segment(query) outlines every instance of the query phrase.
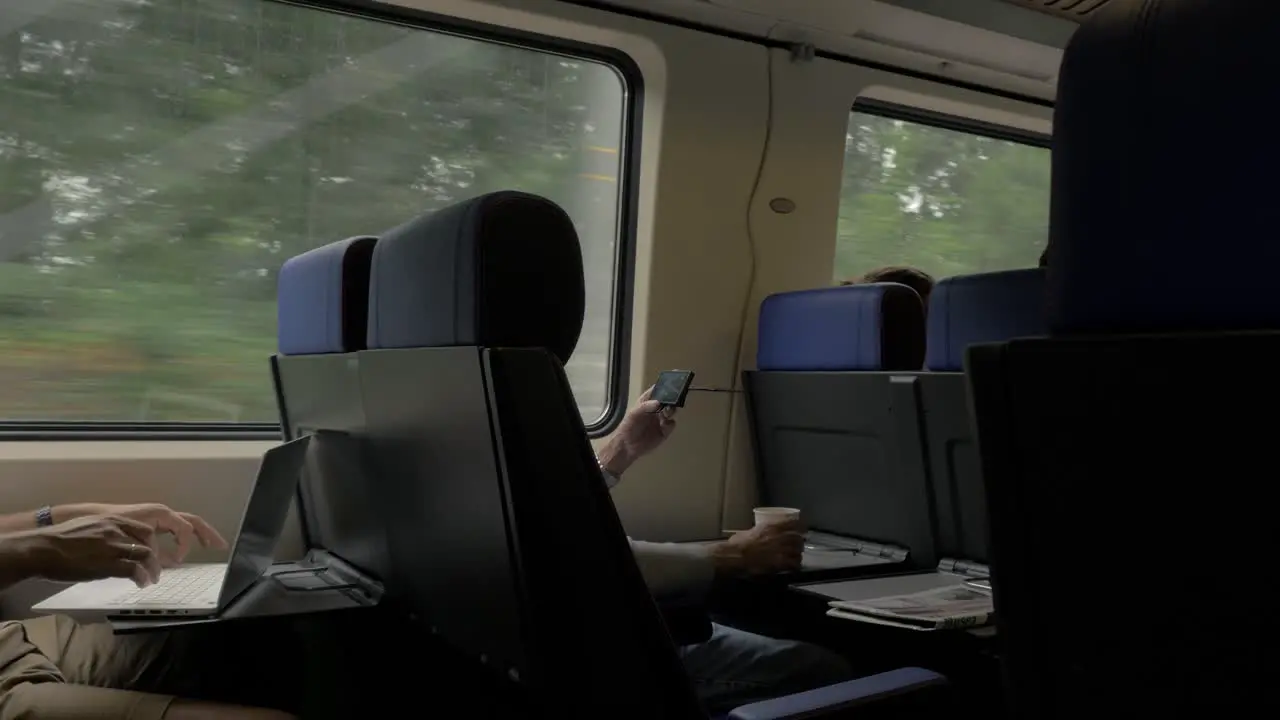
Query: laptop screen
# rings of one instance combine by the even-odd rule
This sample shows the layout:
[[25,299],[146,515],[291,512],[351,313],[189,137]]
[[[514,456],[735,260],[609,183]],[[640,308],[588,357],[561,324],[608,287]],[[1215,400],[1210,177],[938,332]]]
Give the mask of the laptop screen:
[[309,435],[273,448],[265,453],[245,509],[240,528],[230,554],[227,572],[218,603],[219,610],[224,609],[237,597],[252,585],[273,562],[275,548],[283,530],[311,440]]

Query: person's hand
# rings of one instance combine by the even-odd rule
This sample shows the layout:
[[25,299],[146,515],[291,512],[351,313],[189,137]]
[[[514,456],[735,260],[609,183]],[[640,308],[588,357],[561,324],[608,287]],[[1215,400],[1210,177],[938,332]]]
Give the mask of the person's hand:
[[155,530],[145,523],[119,516],[84,516],[7,538],[21,546],[23,559],[29,566],[26,575],[58,581],[86,581],[113,577],[130,578],[140,587],[152,584],[160,577],[161,567],[155,548]]
[[626,415],[598,456],[601,466],[609,472],[619,477],[637,460],[660,446],[676,428],[675,408],[664,408],[656,401],[651,399],[653,387],[649,387],[640,397],[635,407],[628,411]]
[[172,536],[175,548],[155,546],[162,567],[173,567],[183,561],[195,543],[203,547],[226,548],[228,543],[209,523],[197,515],[175,511],[165,505],[156,503],[127,505],[91,504],[69,506],[65,508],[72,517],[95,516],[112,516],[125,518],[146,525],[155,533]]
[[799,570],[801,564],[804,546],[803,531],[798,519],[785,522],[761,525],[734,534],[728,539],[713,547],[712,558],[719,569],[735,574],[757,575]]

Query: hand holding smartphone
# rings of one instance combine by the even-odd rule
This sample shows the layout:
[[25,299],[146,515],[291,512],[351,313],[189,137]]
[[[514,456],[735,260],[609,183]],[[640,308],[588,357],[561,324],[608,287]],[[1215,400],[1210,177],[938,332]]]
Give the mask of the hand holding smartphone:
[[694,376],[692,371],[671,370],[661,372],[651,392],[650,399],[656,401],[663,409],[683,407]]

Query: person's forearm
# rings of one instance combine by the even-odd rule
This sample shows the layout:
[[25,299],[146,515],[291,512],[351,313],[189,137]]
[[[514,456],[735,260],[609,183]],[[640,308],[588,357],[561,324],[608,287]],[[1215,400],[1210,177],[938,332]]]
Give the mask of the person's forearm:
[[708,543],[655,543],[630,540],[634,556],[651,593],[658,599],[704,596],[715,577],[739,575],[744,572],[743,554],[735,545],[724,541]]
[[636,459],[627,448],[625,444],[615,438],[611,438],[601,448],[597,455],[597,460],[601,468],[618,478],[634,463]]
[[21,532],[34,529],[38,527],[37,518],[37,511],[33,510],[28,512],[11,514],[0,516],[0,535],[4,535]]
[[630,544],[639,569],[652,595],[657,599],[699,598],[709,590],[715,571],[710,549],[706,545],[689,543],[655,543],[631,540]]
[[[25,531],[34,529],[38,527],[37,514],[39,510],[32,510],[27,512],[4,515],[0,515],[0,535]],[[54,524],[81,517],[100,513],[101,505],[90,503],[51,506],[51,517]]]
[[31,540],[36,530],[21,532],[0,534],[0,592],[22,581],[38,575],[34,570],[38,564],[33,561],[34,546]]

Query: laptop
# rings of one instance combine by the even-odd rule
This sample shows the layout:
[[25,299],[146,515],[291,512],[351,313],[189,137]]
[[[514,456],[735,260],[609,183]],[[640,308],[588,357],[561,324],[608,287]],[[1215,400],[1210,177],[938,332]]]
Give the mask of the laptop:
[[193,564],[164,570],[157,584],[138,589],[130,579],[114,578],[78,583],[32,607],[32,611],[50,613],[100,613],[112,616],[145,616],[157,618],[216,616],[259,580],[273,561],[275,547],[282,532],[306,457],[311,438],[306,436],[266,451],[249,498],[227,563]]

